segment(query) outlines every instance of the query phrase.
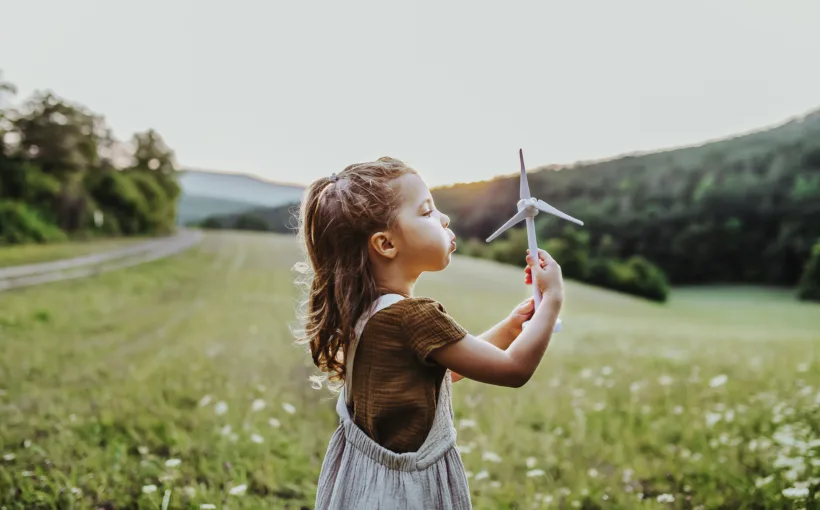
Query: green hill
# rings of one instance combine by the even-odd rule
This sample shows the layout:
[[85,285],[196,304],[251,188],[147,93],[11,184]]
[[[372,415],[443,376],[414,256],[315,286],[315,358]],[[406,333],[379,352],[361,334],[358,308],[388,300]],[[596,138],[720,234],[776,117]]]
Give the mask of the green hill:
[[[635,154],[604,161],[586,162],[564,167],[552,166],[533,169],[529,178],[532,194],[585,221],[586,225],[580,231],[543,214],[537,218],[541,244],[549,237],[566,239],[582,245],[590,257],[601,255],[623,258],[639,254],[661,267],[674,282],[759,282],[793,285],[798,279],[814,241],[820,237],[820,110],[774,128],[692,147],[647,154]],[[454,229],[461,237],[479,240],[470,245],[478,255],[492,256],[482,241],[514,213],[518,194],[518,175],[511,175],[490,181],[456,185],[434,190],[437,205],[452,217]],[[516,158],[511,154],[511,167],[515,168]]]

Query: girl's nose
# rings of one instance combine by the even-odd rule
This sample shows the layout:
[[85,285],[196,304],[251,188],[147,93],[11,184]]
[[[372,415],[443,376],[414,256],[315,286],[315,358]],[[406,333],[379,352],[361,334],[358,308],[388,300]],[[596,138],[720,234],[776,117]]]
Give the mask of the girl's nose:
[[448,227],[450,223],[450,217],[443,213],[441,213],[441,221],[444,228],[448,228]]

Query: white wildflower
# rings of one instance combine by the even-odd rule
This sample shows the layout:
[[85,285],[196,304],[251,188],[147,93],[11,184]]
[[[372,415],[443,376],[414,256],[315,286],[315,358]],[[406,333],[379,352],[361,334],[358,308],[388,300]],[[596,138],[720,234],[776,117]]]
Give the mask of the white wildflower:
[[603,402],[598,402],[593,406],[593,410],[598,412],[602,411],[606,408],[606,404]]
[[491,451],[487,451],[482,454],[482,460],[488,462],[501,463],[502,459],[499,455]]
[[601,369],[601,373],[604,375],[608,375],[612,374],[613,369],[609,366],[605,366]]
[[70,492],[76,495],[80,495],[82,494],[82,490],[80,488],[76,487],[72,487],[70,490]]
[[247,486],[246,484],[242,484],[231,488],[229,491],[230,496],[231,495],[243,495],[245,494],[247,490]]
[[258,444],[262,444],[264,442],[264,438],[261,435],[257,434],[252,434],[250,437],[251,441]]
[[260,411],[265,408],[266,404],[264,400],[262,399],[255,399],[252,404],[251,409],[254,413]]
[[475,420],[469,419],[461,419],[459,422],[459,428],[462,429],[472,428],[476,428],[477,425]]
[[473,478],[474,475],[472,471],[465,471],[465,477],[469,479],[472,478]]
[[167,467],[176,467],[180,465],[182,460],[173,458],[171,459],[166,460],[165,465]]
[[490,487],[495,488],[500,488],[501,486],[501,485],[500,481],[495,480],[489,483]]
[[193,486],[188,486],[184,488],[183,487],[182,492],[189,498],[194,498],[196,494],[196,490]]
[[296,412],[296,408],[293,405],[289,403],[283,403],[282,406],[283,410],[289,414],[293,414]]
[[642,384],[639,382],[634,382],[630,384],[630,392],[634,393],[638,392],[641,388]]
[[683,407],[679,405],[673,408],[673,414],[679,415],[683,413]]
[[604,385],[605,384],[605,380],[601,377],[597,377],[594,382],[594,385],[599,387]]
[[205,503],[200,505],[200,510],[214,510],[217,508],[216,505],[209,503]]
[[481,471],[475,475],[475,480],[478,481],[489,478],[489,473],[485,470]]
[[658,378],[658,383],[662,386],[670,386],[673,382],[674,381],[672,377],[664,374]]
[[214,410],[216,415],[224,415],[228,410],[228,406],[226,402],[222,401],[219,401],[215,406]]
[[144,485],[142,488],[142,492],[146,494],[148,494],[153,493],[157,491],[157,486],[152,484],[148,484],[150,485]]
[[592,478],[596,478],[598,475],[598,471],[594,468],[592,468],[588,470],[588,476]]
[[788,498],[793,499],[800,499],[808,497],[809,493],[808,487],[790,487],[782,491],[782,495]]
[[34,474],[33,472],[29,471],[22,471],[21,474],[21,476],[26,477],[33,476]]
[[671,494],[665,493],[666,494],[662,494],[657,497],[657,502],[660,503],[672,503],[675,501],[675,497]]
[[536,477],[544,476],[545,475],[545,471],[541,469],[532,469],[526,472],[526,476],[531,478]]
[[535,467],[537,460],[535,457],[528,457],[526,460],[526,464],[527,468],[531,469]]
[[592,375],[592,370],[588,368],[586,368],[581,371],[580,376],[585,379],[590,378]]
[[716,376],[711,379],[709,384],[711,388],[716,388],[721,386],[725,384],[728,380],[728,376],[724,374],[719,374],[721,375]]
[[12,453],[6,453],[8,454],[4,454],[2,458],[6,461],[13,461],[16,457],[16,455]]
[[25,439],[23,444],[24,448],[29,448],[31,445],[31,441],[27,439]]
[[709,413],[706,413],[706,420],[707,426],[712,427],[717,423],[723,418],[723,415],[720,413],[707,412]]
[[145,446],[139,446],[137,449],[140,454],[143,455],[148,455],[149,451],[149,449]]
[[805,466],[804,459],[801,457],[791,457],[781,454],[780,453],[774,462],[774,468],[780,468],[789,467],[793,469],[803,469]]
[[275,418],[270,418],[268,421],[268,422],[271,427],[278,428],[282,425],[281,424],[279,420]]
[[468,445],[458,445],[457,448],[460,452],[464,454],[468,454],[472,452],[472,446]]
[[797,372],[806,372],[809,370],[809,366],[808,363],[799,363],[797,367]]
[[759,488],[763,487],[763,486],[768,484],[774,479],[774,475],[770,475],[764,478],[758,478],[755,483],[756,487]]
[[201,407],[205,407],[206,406],[210,403],[212,399],[211,395],[207,395],[203,396],[199,402],[199,406]]
[[634,473],[635,472],[631,469],[628,468],[623,471],[622,477],[622,481],[625,485],[626,484],[630,482]]
[[724,413],[723,419],[730,424],[733,420],[735,416],[735,414],[734,410],[730,409]]
[[220,432],[221,435],[226,436],[230,435],[232,431],[232,428],[230,424],[223,426]]
[[783,478],[786,478],[785,479],[793,482],[797,481],[800,476],[800,474],[801,470],[797,468],[793,468],[783,473]]

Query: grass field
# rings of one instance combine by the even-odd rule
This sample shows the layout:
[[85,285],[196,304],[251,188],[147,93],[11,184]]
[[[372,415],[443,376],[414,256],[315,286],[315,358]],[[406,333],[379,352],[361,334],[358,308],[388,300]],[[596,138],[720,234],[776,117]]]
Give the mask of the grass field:
[[[292,237],[224,233],[208,235],[199,246],[177,257],[92,278],[0,293],[0,506],[7,508],[312,508],[318,471],[330,436],[337,423],[332,395],[309,388],[310,360],[289,334],[296,298],[291,267],[299,255]],[[742,288],[689,289],[674,293],[670,303],[661,306],[568,281],[564,332],[557,335],[535,377],[522,389],[506,389],[465,381],[454,385],[459,440],[476,508],[817,508],[820,483],[820,306],[798,303],[786,291]],[[435,296],[466,327],[477,334],[504,316],[528,294],[521,269],[458,256],[445,272],[424,276],[416,294]]]
[[81,256],[124,247],[134,243],[147,240],[143,238],[118,238],[116,239],[102,239],[91,241],[83,241],[49,244],[32,244],[8,246],[0,246],[0,267],[40,263]]

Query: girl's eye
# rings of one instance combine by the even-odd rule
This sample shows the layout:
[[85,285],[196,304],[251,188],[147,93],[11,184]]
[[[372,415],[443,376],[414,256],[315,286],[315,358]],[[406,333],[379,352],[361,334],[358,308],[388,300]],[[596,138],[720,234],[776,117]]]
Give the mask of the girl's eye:
[[430,211],[426,211],[423,215],[424,216],[430,216],[432,214],[432,210],[428,210]]

